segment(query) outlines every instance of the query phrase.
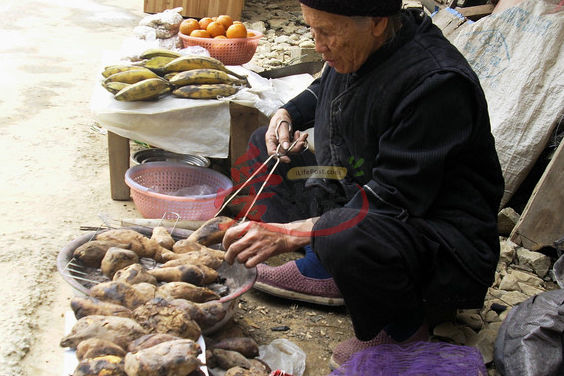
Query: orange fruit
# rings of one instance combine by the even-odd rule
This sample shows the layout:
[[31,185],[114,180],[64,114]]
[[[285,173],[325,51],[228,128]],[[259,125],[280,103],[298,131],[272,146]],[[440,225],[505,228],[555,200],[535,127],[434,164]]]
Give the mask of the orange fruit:
[[182,34],[189,35],[191,34],[193,30],[200,29],[199,21],[193,18],[189,18],[182,21],[180,25],[180,31]]
[[213,38],[215,39],[226,39],[228,38],[224,35],[218,35]]
[[232,18],[228,15],[221,15],[217,17],[216,21],[222,24],[224,27],[226,29],[233,24],[233,22]]
[[245,26],[241,23],[235,23],[229,27],[226,31],[226,34],[227,38],[246,38],[247,36],[247,30]]
[[255,37],[257,35],[253,32],[249,31],[247,33],[247,38]]
[[206,30],[209,23],[213,22],[213,19],[210,17],[204,17],[199,20],[199,22],[200,28]]
[[192,37],[209,38],[211,37],[209,33],[205,30],[199,29],[197,29],[193,31],[192,32],[190,35]]
[[209,33],[211,37],[215,37],[219,35],[225,35],[226,30],[224,26],[220,23],[215,21],[211,21],[208,25],[206,29],[208,33]]

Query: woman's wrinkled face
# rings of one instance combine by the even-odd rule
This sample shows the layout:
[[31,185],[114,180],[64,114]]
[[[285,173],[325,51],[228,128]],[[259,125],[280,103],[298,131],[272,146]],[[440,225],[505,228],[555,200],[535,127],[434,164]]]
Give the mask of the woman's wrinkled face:
[[377,24],[387,19],[376,17],[349,17],[320,11],[301,4],[302,10],[305,22],[309,25],[314,39],[316,51],[321,54],[324,60],[339,73],[345,74],[355,72],[361,67],[371,54],[383,45],[382,27]]

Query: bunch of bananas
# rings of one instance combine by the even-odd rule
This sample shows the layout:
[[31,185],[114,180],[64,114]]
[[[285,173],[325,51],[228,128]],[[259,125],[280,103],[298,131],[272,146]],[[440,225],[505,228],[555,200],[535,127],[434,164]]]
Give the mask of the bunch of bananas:
[[244,86],[249,86],[246,78],[227,69],[224,64],[215,58],[192,55],[181,55],[176,52],[164,49],[149,49],[140,55],[141,61],[130,65],[114,65],[106,67],[102,73],[104,79],[101,85],[113,94],[116,100],[121,101],[155,100],[167,93],[171,93],[178,98],[205,99],[214,99],[235,94]]

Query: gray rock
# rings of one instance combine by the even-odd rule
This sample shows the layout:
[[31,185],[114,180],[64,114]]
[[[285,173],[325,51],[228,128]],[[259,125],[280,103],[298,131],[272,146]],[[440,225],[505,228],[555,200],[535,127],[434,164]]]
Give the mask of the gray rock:
[[508,264],[512,263],[515,257],[515,249],[517,246],[516,244],[510,241],[501,241],[500,244],[500,262],[504,262]]
[[511,233],[516,224],[521,216],[512,208],[504,208],[499,212],[498,217],[498,227],[500,235],[508,237]]
[[477,313],[462,312],[457,315],[456,319],[458,323],[464,326],[468,327],[477,332],[483,329],[484,323],[480,315]]
[[548,272],[551,266],[551,261],[550,257],[539,252],[530,251],[522,247],[518,247],[516,251],[517,260],[519,265],[529,267],[540,277],[543,278]]

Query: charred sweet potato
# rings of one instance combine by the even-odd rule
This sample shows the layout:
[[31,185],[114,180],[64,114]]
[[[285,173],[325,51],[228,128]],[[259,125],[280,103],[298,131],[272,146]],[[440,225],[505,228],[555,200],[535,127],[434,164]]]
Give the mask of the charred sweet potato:
[[201,352],[199,345],[194,341],[187,339],[168,341],[139,351],[135,353],[128,353],[125,358],[125,370],[127,375],[146,376],[160,376],[164,375],[171,376],[186,376],[200,367],[201,363],[197,357]]
[[226,315],[226,311],[222,303],[213,301],[202,303],[197,303],[183,299],[175,299],[170,301],[170,305],[181,309],[188,313],[189,316],[203,329],[211,327],[222,320]]
[[90,315],[77,320],[69,334],[63,337],[60,342],[60,347],[65,347],[76,348],[79,343],[87,339],[96,337],[108,340],[125,349],[128,344],[143,335],[147,334],[147,331],[138,323],[134,319],[121,317],[112,316]]
[[75,315],[76,319],[79,319],[86,316],[92,315],[115,316],[132,318],[132,314],[131,310],[121,305],[113,303],[101,301],[90,296],[82,297],[75,296],[71,300],[70,305]]
[[161,226],[153,227],[151,238],[153,240],[162,247],[169,250],[172,250],[172,248],[175,243],[175,241],[169,232],[165,227]]
[[199,286],[201,286],[204,279],[204,274],[201,269],[194,265],[185,264],[181,265],[169,267],[162,267],[153,269],[147,272],[152,276],[155,277],[158,281],[163,282],[185,282],[193,284]]
[[170,301],[176,299],[186,299],[197,303],[201,303],[215,300],[219,300],[220,296],[215,292],[209,288],[196,286],[185,282],[170,282],[157,287],[156,297],[160,297]]
[[127,350],[130,352],[134,353],[139,351],[156,345],[164,342],[181,339],[183,338],[171,334],[165,333],[150,333],[139,338],[129,344]]
[[124,358],[122,357],[111,355],[85,359],[79,362],[72,376],[127,376],[124,369]]
[[259,355],[259,347],[255,340],[251,338],[247,337],[234,337],[232,338],[226,338],[212,345],[213,348],[235,351],[241,354],[247,358],[253,358]]
[[115,247],[125,248],[129,246],[126,244],[119,244],[113,241],[92,240],[92,241],[87,242],[75,249],[73,253],[73,257],[77,260],[81,262],[85,266],[95,268],[100,268],[102,259],[103,259],[106,253],[110,248]]
[[119,270],[124,268],[128,266],[139,262],[139,256],[134,252],[130,250],[125,249],[116,247],[111,247],[106,253],[104,257],[101,262],[101,269],[103,274],[112,279],[115,273]]
[[211,351],[216,362],[219,367],[224,370],[228,370],[231,368],[239,366],[246,369],[250,369],[251,365],[249,361],[246,357],[239,353],[235,351],[221,349],[217,348],[213,348]]
[[157,285],[157,279],[149,273],[147,269],[143,265],[136,263],[128,266],[119,270],[115,273],[113,277],[113,281],[123,282],[134,285],[140,283],[148,283],[153,285]]
[[189,315],[184,311],[171,305],[165,299],[155,298],[134,310],[133,313],[135,320],[150,333],[164,333],[187,339],[197,340],[201,334],[201,330],[197,323],[191,319]]
[[230,227],[237,222],[233,219],[225,216],[218,216],[207,221],[187,238],[188,240],[196,242],[203,245],[208,246],[215,244],[221,243],[226,231]]
[[94,358],[102,356],[112,355],[120,357],[124,357],[126,353],[124,349],[113,342],[102,338],[93,337],[80,342],[77,346],[75,354],[78,360],[80,361],[85,359]]
[[211,252],[208,250],[201,250],[203,251],[198,251],[187,253],[178,254],[173,252],[170,252],[163,255],[163,260],[165,263],[162,267],[176,266],[185,263],[199,265],[205,265],[213,269],[218,269],[222,265],[223,261],[223,254],[218,254],[215,252]]
[[136,231],[131,229],[112,229],[98,234],[97,233],[96,240],[104,240],[124,244],[129,244],[126,248],[131,250],[137,254],[140,257],[154,258],[156,254],[163,251],[163,247],[158,244],[155,240],[151,239]]
[[156,285],[144,282],[143,282],[132,285],[133,288],[136,292],[138,298],[143,301],[146,302],[154,298],[155,298],[157,287]]
[[173,246],[172,251],[175,253],[181,254],[193,252],[198,251],[205,249],[205,247],[201,244],[197,243],[197,242],[186,239],[184,239],[177,241]]
[[[99,300],[116,304],[121,305],[132,310],[143,304],[148,300],[147,295],[140,292],[139,285],[152,285],[144,284],[131,285],[123,282],[110,281],[100,283],[94,286],[90,290],[90,296]],[[152,286],[153,292],[156,290],[156,286]]]

